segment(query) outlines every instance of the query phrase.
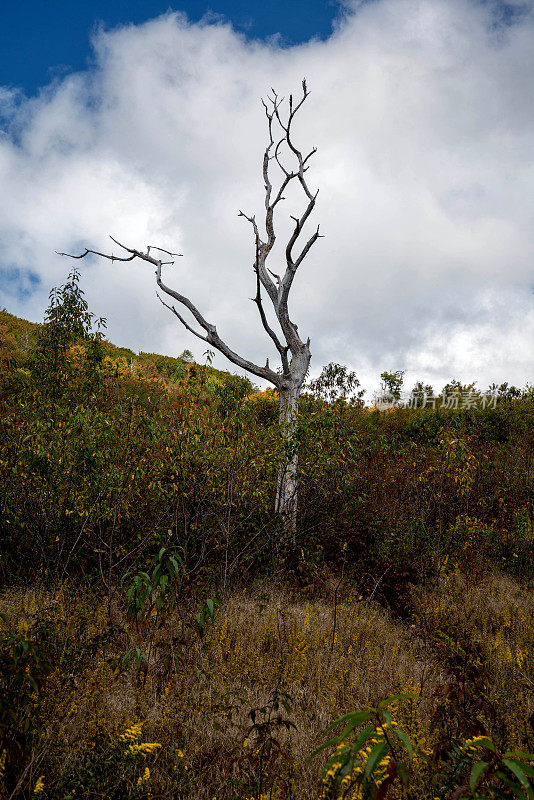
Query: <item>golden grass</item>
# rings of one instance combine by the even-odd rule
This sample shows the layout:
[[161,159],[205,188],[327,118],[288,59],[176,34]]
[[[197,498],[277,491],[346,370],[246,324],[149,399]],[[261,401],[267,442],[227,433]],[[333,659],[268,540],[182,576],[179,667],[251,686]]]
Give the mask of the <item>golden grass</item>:
[[[319,797],[322,757],[308,758],[324,738],[324,729],[341,713],[371,705],[398,692],[410,692],[414,699],[397,705],[397,718],[416,746],[413,800],[433,797],[428,782],[432,766],[430,756],[435,737],[431,716],[446,676],[435,641],[438,631],[456,641],[475,644],[483,654],[490,681],[488,692],[498,709],[505,745],[533,749],[534,743],[528,720],[534,709],[534,610],[531,594],[506,577],[490,576],[471,583],[457,572],[442,579],[432,590],[416,592],[414,617],[406,622],[394,620],[382,607],[358,601],[357,587],[346,586],[336,611],[329,597],[310,601],[271,583],[234,593],[222,607],[203,640],[172,618],[156,632],[148,670],[120,666],[123,652],[139,644],[134,628],[126,622],[120,603],[114,600],[114,614],[124,632],[106,633],[106,603],[65,589],[53,594],[40,588],[4,592],[0,599],[0,610],[8,615],[21,635],[31,634],[33,618],[46,607],[61,623],[54,633],[63,664],[51,670],[36,709],[41,726],[33,751],[33,763],[24,780],[30,788],[42,773],[50,792],[71,759],[102,741],[117,742],[127,728],[142,721],[143,741],[161,744],[151,757],[149,773],[143,761],[136,796],[197,798],[201,800],[251,797],[261,771],[268,796],[283,797],[282,786],[290,786],[293,799],[306,800]],[[259,764],[257,732],[251,730],[250,711],[269,704],[274,690],[290,695],[292,709],[280,713],[297,727],[272,729],[283,753],[276,761]],[[259,710],[255,721],[266,719]],[[81,785],[76,797],[85,797]]]

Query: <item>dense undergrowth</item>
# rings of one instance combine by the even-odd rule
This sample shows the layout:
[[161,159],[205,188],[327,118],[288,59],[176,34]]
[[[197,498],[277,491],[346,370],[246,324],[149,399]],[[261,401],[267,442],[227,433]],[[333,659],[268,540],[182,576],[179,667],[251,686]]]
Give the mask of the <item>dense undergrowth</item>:
[[[531,390],[514,399],[503,396],[494,408],[371,410],[359,402],[329,401],[315,393],[302,397],[299,423],[300,471],[298,546],[284,551],[272,509],[280,451],[276,395],[255,391],[248,381],[205,365],[113,348],[95,328],[75,275],[51,297],[45,325],[38,327],[1,313],[0,574],[0,797],[86,798],[159,797],[208,798],[375,798],[532,797],[534,735],[534,615],[532,599],[534,520],[534,404]],[[330,722],[352,711],[362,712],[331,732],[330,746],[313,757]]]

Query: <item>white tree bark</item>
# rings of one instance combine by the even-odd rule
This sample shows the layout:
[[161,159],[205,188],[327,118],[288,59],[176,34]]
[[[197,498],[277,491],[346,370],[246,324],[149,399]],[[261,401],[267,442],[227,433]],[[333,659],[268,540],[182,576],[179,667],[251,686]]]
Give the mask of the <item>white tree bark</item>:
[[[206,320],[191,300],[166,284],[162,277],[162,266],[175,263],[154,257],[151,252],[165,253],[173,258],[179,255],[150,245],[145,252],[125,246],[110,237],[127,255],[120,257],[90,249],[77,256],[61,253],[76,259],[93,254],[115,261],[131,261],[137,257],[155,266],[157,286],[172,301],[168,304],[158,295],[159,299],[178,319],[188,331],[218,350],[237,366],[271,383],[278,389],[280,397],[280,430],[284,451],[278,474],[275,511],[281,518],[287,539],[294,543],[297,523],[298,464],[297,429],[298,403],[311,358],[309,337],[305,342],[300,338],[296,324],[291,320],[288,307],[289,295],[297,270],[319,237],[319,226],[302,246],[299,253],[295,254],[304,227],[314,208],[318,192],[312,193],[307,184],[306,175],[309,161],[316,151],[314,147],[305,157],[292,140],[292,123],[309,94],[304,80],[301,99],[295,103],[290,94],[286,112],[282,115],[283,101],[275,92],[263,103],[268,127],[268,142],[264,153],[262,170],[265,189],[265,232],[262,237],[255,217],[239,212],[252,225],[255,242],[255,256],[253,267],[256,278],[256,303],[263,327],[280,355],[280,369],[272,370],[267,359],[265,366],[257,365],[233,351],[219,335],[215,326]],[[285,268],[281,277],[267,268],[266,263],[276,240],[275,215],[286,189],[294,181],[303,193],[305,207],[300,217],[291,215],[295,227],[285,247]],[[269,296],[280,333],[276,332],[268,321],[263,304],[262,290]],[[191,325],[177,309],[176,304],[191,314]],[[273,186],[272,167],[278,174],[277,188]]]
[[280,392],[280,409],[279,416],[280,430],[283,447],[283,455],[279,466],[276,497],[275,502],[275,513],[279,515],[282,520],[285,530],[294,545],[295,540],[297,521],[298,490],[297,477],[298,457],[297,428],[298,404],[300,388],[294,387]]

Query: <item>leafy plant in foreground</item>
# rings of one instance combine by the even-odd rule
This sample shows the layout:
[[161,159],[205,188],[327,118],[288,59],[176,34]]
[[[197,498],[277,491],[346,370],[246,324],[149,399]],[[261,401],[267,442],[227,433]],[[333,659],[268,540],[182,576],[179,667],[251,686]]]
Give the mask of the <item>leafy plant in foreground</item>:
[[381,701],[376,708],[348,713],[337,719],[327,728],[326,733],[341,728],[341,732],[313,752],[312,758],[325,749],[336,747],[323,769],[321,800],[336,800],[341,797],[353,800],[383,800],[398,777],[405,787],[409,781],[409,766],[413,757],[413,749],[409,738],[405,732],[396,725],[391,706],[408,695],[398,695]]
[[[183,571],[183,561],[176,548],[167,548],[163,547],[153,559],[148,570],[126,573],[122,583],[129,583],[126,595],[128,617],[135,622],[138,646],[127,651],[123,658],[125,665],[135,660],[139,670],[143,666],[146,672],[149,664],[156,631],[163,623],[163,613],[170,610],[176,599],[176,585]],[[148,639],[148,648],[146,652],[143,648],[143,642]]]
[[[338,719],[327,728],[327,733],[343,726],[341,733],[324,744],[315,751],[312,758],[325,749],[336,747],[323,769],[321,800],[384,800],[398,778],[407,797],[412,797],[410,764],[413,759],[413,747],[407,734],[396,725],[392,711],[396,702],[410,696],[398,695],[380,702],[377,708],[348,713]],[[514,749],[501,753],[489,736],[477,735],[461,743],[453,742],[447,752],[438,751],[433,765],[432,794],[434,800],[458,800],[465,797],[474,800],[534,800],[534,754]]]
[[485,736],[478,736],[466,741],[462,746],[454,745],[452,759],[447,763],[441,782],[443,787],[443,777],[455,779],[455,785],[463,778],[460,786],[443,794],[443,788],[439,794],[444,797],[450,797],[456,800],[463,797],[469,797],[475,800],[513,800],[517,798],[524,800],[534,800],[534,766],[534,754],[516,750],[508,751],[501,755],[492,740]]
[[[290,797],[290,782],[284,773],[291,773],[291,757],[287,747],[280,741],[279,734],[283,731],[289,732],[297,727],[287,716],[291,713],[292,699],[289,693],[273,689],[267,703],[260,707],[250,709],[248,716],[251,723],[247,730],[242,752],[230,761],[230,767],[236,766],[239,770],[240,779],[229,779],[236,791],[244,791],[248,797],[250,793],[259,800],[268,797]],[[233,794],[232,800],[241,799],[241,794]],[[274,794],[278,789],[281,794]]]

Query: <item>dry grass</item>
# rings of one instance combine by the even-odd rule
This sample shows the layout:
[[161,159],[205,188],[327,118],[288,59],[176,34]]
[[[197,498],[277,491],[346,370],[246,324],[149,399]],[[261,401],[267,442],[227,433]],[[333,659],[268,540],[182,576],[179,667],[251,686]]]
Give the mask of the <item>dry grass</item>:
[[[324,730],[335,717],[403,691],[414,694],[414,700],[398,706],[398,719],[417,746],[413,800],[431,797],[428,778],[431,767],[428,755],[436,737],[430,719],[446,674],[440,656],[438,631],[460,643],[475,643],[484,656],[490,683],[488,690],[499,711],[499,732],[509,746],[534,747],[528,720],[534,709],[534,611],[531,594],[507,578],[490,576],[473,584],[456,572],[433,589],[416,595],[414,617],[406,623],[394,620],[383,608],[358,601],[357,588],[346,587],[336,609],[326,600],[305,601],[275,585],[263,585],[233,594],[221,610],[203,640],[172,618],[157,633],[148,670],[120,666],[123,653],[137,643],[134,631],[127,623],[119,603],[114,610],[124,632],[107,633],[106,602],[65,590],[52,595],[41,588],[7,592],[0,598],[0,610],[10,616],[21,635],[31,631],[32,622],[46,607],[56,622],[52,636],[58,664],[48,675],[36,712],[42,726],[34,747],[32,769],[25,774],[28,785],[43,773],[47,787],[56,786],[71,759],[103,741],[115,742],[128,726],[142,720],[144,740],[162,744],[150,764],[151,779],[134,796],[197,798],[201,800],[250,797],[260,770],[266,786],[291,786],[291,796],[300,800],[318,798],[322,758],[308,759],[323,739]],[[276,762],[259,764],[250,712],[269,703],[275,690],[289,694],[292,709],[283,715],[297,727],[274,731],[283,755]]]

